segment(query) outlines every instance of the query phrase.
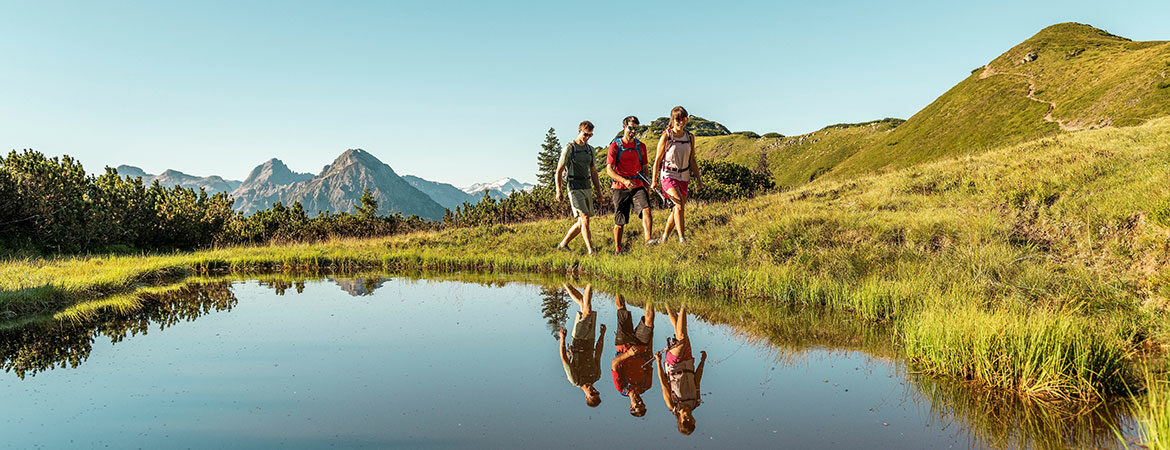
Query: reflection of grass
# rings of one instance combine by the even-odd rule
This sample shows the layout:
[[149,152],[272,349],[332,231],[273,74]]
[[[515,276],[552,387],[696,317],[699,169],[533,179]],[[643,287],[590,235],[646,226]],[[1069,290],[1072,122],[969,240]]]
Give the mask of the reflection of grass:
[[1147,368],[1145,372],[1146,389],[1143,396],[1134,396],[1133,400],[1141,426],[1142,440],[1152,448],[1161,450],[1170,448],[1170,382],[1165,371],[1157,371]]
[[[689,245],[642,246],[638,231],[628,227],[632,253],[619,256],[604,253],[593,258],[552,250],[568,223],[553,221],[424,232],[382,239],[220,249],[168,255],[6,261],[0,265],[0,315],[23,317],[174,276],[240,270],[411,270],[575,274],[627,286],[642,286],[696,294],[694,302],[731,317],[744,316],[766,329],[788,305],[803,305],[890,325],[900,333],[891,338],[894,350],[930,372],[969,377],[988,384],[1048,398],[1093,398],[1126,392],[1119,372],[1129,355],[1167,341],[1164,293],[1170,289],[1170,255],[1166,250],[1167,227],[1145,217],[1170,198],[1170,157],[1163,145],[1170,140],[1170,117],[1132,128],[1087,131],[1040,140],[974,157],[954,159],[846,181],[817,181],[791,191],[744,201],[693,205],[688,211]],[[600,249],[613,249],[605,218],[600,218],[593,237]],[[854,329],[836,335],[845,340]]]
[[971,447],[1014,448],[1109,448],[1117,445],[1118,432],[1128,421],[1129,411],[1124,404],[1103,402],[1084,405],[1067,405],[1030,401],[1026,398],[953,380],[942,380],[921,376],[910,376],[913,393],[928,401],[933,414],[946,426],[957,421],[971,431]]

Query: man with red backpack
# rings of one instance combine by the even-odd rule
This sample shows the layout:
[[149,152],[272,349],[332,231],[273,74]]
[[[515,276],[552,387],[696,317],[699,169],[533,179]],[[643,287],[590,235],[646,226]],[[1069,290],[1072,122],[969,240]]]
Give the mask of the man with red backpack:
[[651,238],[652,218],[647,186],[644,181],[643,168],[647,163],[646,146],[634,137],[640,122],[635,116],[629,116],[622,120],[623,130],[622,136],[613,140],[610,144],[607,157],[607,174],[614,180],[611,186],[613,203],[615,207],[615,226],[614,231],[615,253],[623,253],[627,250],[622,245],[624,224],[628,223],[631,207],[637,211],[642,220],[644,238],[647,246],[657,244],[659,239]]

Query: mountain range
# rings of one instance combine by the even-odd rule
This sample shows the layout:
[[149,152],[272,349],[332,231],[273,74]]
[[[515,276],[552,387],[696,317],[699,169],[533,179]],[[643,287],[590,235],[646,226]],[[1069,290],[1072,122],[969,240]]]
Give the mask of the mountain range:
[[167,187],[175,185],[195,189],[202,188],[210,194],[226,193],[235,199],[234,209],[247,214],[267,208],[278,201],[288,205],[298,201],[310,215],[319,211],[338,212],[353,212],[353,206],[359,203],[363,191],[368,188],[379,202],[379,214],[401,213],[433,220],[441,220],[447,208],[453,210],[464,203],[474,204],[482,199],[485,191],[493,198],[505,197],[514,191],[531,189],[532,185],[508,178],[489,183],[479,183],[462,189],[449,184],[432,181],[410,175],[400,176],[388,165],[362,149],[351,149],[345,151],[317,174],[293,172],[279,159],[273,158],[255,167],[244,181],[226,180],[218,176],[198,177],[174,170],[168,170],[158,176],[150,174],[135,166],[121,165],[115,169],[122,176],[141,177],[144,185],[156,181]]

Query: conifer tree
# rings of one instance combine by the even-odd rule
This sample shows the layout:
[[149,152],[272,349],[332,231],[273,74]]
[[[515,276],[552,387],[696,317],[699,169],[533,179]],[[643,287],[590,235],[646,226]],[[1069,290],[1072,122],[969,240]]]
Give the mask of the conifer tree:
[[538,172],[537,174],[538,186],[551,190],[555,185],[555,180],[557,165],[559,161],[561,146],[554,129],[550,127],[545,137],[545,142],[542,144],[540,153],[538,155]]

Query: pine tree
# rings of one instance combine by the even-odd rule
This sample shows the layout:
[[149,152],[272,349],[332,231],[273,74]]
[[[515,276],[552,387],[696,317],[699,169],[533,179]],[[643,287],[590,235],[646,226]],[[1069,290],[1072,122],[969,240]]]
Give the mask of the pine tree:
[[555,133],[554,129],[550,127],[545,137],[545,142],[542,144],[540,153],[538,155],[538,172],[537,174],[538,186],[546,188],[551,190],[555,185],[555,178],[561,150],[561,145]]
[[377,219],[378,203],[376,199],[369,188],[364,189],[364,190],[360,200],[360,204],[354,206],[358,213],[358,215],[365,219]]

